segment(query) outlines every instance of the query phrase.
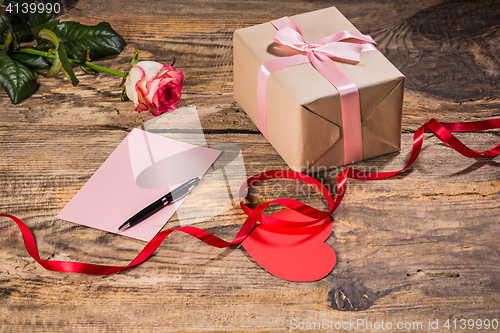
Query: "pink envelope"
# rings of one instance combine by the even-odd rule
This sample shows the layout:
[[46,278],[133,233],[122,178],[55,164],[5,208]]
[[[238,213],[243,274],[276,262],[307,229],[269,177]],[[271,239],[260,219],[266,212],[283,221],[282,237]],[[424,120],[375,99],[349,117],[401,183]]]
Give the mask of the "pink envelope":
[[137,129],[133,129],[96,172],[56,217],[60,219],[146,241],[151,240],[163,227],[187,197],[174,202],[140,223],[130,228],[118,231],[118,227],[128,219],[142,209],[177,187],[189,180],[196,177],[202,178],[205,173],[219,156],[221,151],[189,144],[167,138]]

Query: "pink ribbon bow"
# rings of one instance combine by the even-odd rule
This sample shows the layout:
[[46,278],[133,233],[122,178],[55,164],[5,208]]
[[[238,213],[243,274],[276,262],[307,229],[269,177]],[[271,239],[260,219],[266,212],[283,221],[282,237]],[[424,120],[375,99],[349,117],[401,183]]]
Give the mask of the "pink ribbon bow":
[[354,63],[358,63],[362,52],[378,50],[371,44],[375,43],[371,37],[356,32],[342,31],[320,39],[310,44],[305,41],[302,31],[299,26],[287,16],[271,22],[278,30],[274,36],[274,41],[299,51],[301,53],[273,59],[264,63],[259,70],[257,90],[258,96],[258,127],[267,139],[266,99],[267,83],[271,73],[280,69],[310,62],[339,92],[342,111],[342,122],[344,146],[344,163],[348,164],[362,160],[363,154],[361,120],[359,97],[359,91],[356,85],[338,66],[332,59]]

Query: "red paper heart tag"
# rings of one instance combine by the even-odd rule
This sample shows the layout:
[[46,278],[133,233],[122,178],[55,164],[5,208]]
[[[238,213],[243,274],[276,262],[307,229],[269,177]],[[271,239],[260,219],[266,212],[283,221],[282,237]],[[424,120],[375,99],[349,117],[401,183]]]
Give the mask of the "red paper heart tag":
[[[264,224],[259,224],[242,243],[243,247],[258,264],[272,274],[282,279],[299,282],[309,282],[321,279],[331,272],[336,262],[336,256],[334,250],[323,242],[330,236],[332,229],[332,220],[328,217],[323,220],[309,227],[299,228],[270,227]],[[292,222],[305,222],[314,220],[290,209],[286,209],[271,215],[282,220]]]

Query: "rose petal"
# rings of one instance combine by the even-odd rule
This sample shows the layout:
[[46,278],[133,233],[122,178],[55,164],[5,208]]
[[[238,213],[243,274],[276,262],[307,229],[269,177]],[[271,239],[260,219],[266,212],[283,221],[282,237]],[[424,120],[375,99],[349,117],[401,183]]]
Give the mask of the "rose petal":
[[138,103],[135,107],[135,111],[148,111],[149,109],[145,104],[141,103],[139,105]]
[[151,61],[142,61],[135,65],[143,69],[146,75],[146,80],[149,81],[156,77],[163,67],[163,65],[157,62]]
[[133,101],[135,106],[136,105],[138,104],[138,94],[136,89],[136,85],[138,81],[140,81],[143,77],[145,75],[143,70],[139,67],[133,67],[130,71],[127,77],[125,85],[126,87],[126,93],[129,99]]
[[148,94],[147,83],[154,79],[163,66],[162,64],[152,61],[142,61],[137,64],[136,67],[140,67],[144,72],[145,74],[143,78],[138,82],[138,86],[137,86],[143,93],[146,97]]

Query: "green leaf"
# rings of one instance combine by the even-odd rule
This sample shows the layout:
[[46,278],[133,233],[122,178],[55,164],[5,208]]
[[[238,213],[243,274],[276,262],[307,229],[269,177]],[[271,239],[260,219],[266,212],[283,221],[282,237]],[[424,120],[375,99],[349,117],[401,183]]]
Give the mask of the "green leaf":
[[57,52],[63,68],[64,72],[66,76],[72,83],[75,87],[79,82],[79,81],[76,77],[73,70],[68,58],[65,46],[62,42],[58,48]]
[[45,39],[51,42],[55,47],[55,49],[58,49],[59,45],[59,40],[57,36],[51,30],[47,29],[43,29],[39,31],[37,36],[41,39]]
[[136,66],[138,62],[139,56],[139,47],[137,47],[136,51],[133,58],[131,62],[132,67]]
[[34,37],[32,33],[31,34],[31,29],[27,22],[22,19],[18,17],[15,17],[12,22],[11,24],[12,28],[12,31],[15,35],[15,39],[17,39],[18,43],[29,42],[34,40]]
[[[53,12],[49,13],[46,11],[38,11],[38,10],[33,13],[30,13],[29,22],[33,36],[38,36],[40,31],[43,29],[53,30],[59,23],[59,17]],[[39,4],[43,4],[45,6],[47,3],[41,0],[36,0],[33,2],[37,5],[37,9]],[[38,38],[36,38],[38,45],[44,45],[44,43]]]
[[13,36],[11,32],[12,31],[8,31],[8,33],[4,43],[2,49],[3,52],[8,53],[10,44],[13,40]]
[[[63,66],[60,58],[60,54],[59,49],[60,45],[59,41],[57,37],[51,30],[47,29],[43,29],[38,32],[38,38],[47,40],[51,42],[55,47],[56,51],[55,58],[53,64],[46,75],[47,78],[53,77],[57,75],[60,71]],[[75,84],[72,75],[66,76]]]
[[41,56],[30,54],[14,52],[10,54],[11,58],[16,61],[34,70],[44,70],[50,68],[53,61],[49,58],[45,58]]
[[8,17],[4,15],[0,15],[0,34],[4,34],[8,28],[7,20],[9,20],[9,18]]
[[9,96],[13,104],[17,104],[37,91],[37,85],[36,81],[37,77],[36,73],[32,71],[22,64],[12,59],[4,52],[0,50],[0,83]]
[[47,73],[46,76],[48,78],[56,76],[60,71],[62,67],[62,63],[59,56],[59,52],[56,52],[55,57],[53,64]]
[[90,48],[90,58],[95,59],[107,56],[120,54],[126,44],[125,40],[117,33],[115,32],[107,22],[102,22],[95,26],[86,26],[76,22],[64,22],[57,25],[53,31],[58,37],[60,42],[65,44],[68,57],[77,60],[82,61],[86,60],[81,56],[81,51],[87,48]]
[[4,43],[7,35],[10,22],[12,19],[2,15],[0,15],[0,43]]
[[13,18],[8,17],[4,16],[0,16],[0,43],[5,43],[6,40],[9,32],[12,31],[12,24]]
[[[46,5],[47,3],[42,0],[38,0],[30,1],[29,4],[34,3],[37,9],[32,13],[29,6],[27,12],[25,6],[26,1],[18,0],[10,0],[6,1],[0,0],[0,6],[3,2],[4,7],[10,3],[12,8],[17,8],[18,12],[16,13],[9,14],[9,18],[5,16],[1,17],[9,20],[16,37],[19,43],[33,41],[37,35],[39,31],[45,28],[52,29],[59,23],[59,18],[54,12],[48,13],[46,10],[42,11],[38,10],[38,5],[41,4]],[[6,34],[7,24],[4,20],[0,20],[0,42],[4,41]],[[15,5],[17,2],[17,7]]]
[[128,101],[129,99],[128,95],[126,93],[126,87],[124,87],[121,93],[121,101],[124,102]]
[[[34,39],[30,29],[29,25],[21,19],[17,17],[11,18],[6,18],[5,16],[1,16],[0,19],[4,24],[6,28],[0,36],[0,43],[4,43],[6,41],[9,31],[13,36],[12,46],[11,49],[17,49],[22,42],[29,42]],[[3,25],[1,28],[3,29]]]

